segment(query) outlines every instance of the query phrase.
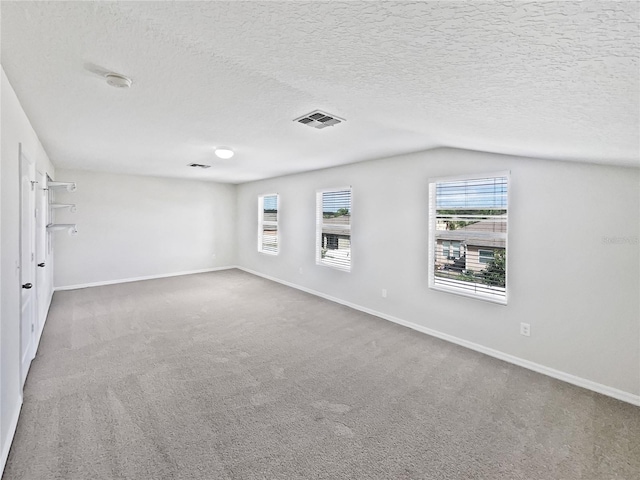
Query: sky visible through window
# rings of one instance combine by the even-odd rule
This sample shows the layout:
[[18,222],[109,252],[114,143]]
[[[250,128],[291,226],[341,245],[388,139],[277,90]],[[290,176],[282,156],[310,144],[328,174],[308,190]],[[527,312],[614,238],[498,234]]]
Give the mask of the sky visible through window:
[[507,177],[498,177],[496,178],[477,179],[471,180],[445,182],[436,184],[436,209],[507,209]]
[[334,213],[341,212],[342,214],[349,212],[351,204],[351,191],[347,190],[339,191],[323,192],[322,197],[322,208],[324,213]]
[[273,211],[277,210],[277,198],[276,194],[271,196],[265,196],[263,202],[263,209],[266,211]]

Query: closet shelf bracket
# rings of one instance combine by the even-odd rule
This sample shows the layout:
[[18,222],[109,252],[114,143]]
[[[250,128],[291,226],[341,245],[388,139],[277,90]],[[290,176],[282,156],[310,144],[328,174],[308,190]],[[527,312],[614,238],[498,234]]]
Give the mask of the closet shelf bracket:
[[50,188],[66,188],[67,192],[72,192],[76,191],[76,183],[74,182],[57,182],[53,181],[55,182],[48,182],[47,185]]
[[47,230],[48,231],[67,230],[69,235],[73,236],[78,234],[77,225],[75,224],[50,224],[46,226]]

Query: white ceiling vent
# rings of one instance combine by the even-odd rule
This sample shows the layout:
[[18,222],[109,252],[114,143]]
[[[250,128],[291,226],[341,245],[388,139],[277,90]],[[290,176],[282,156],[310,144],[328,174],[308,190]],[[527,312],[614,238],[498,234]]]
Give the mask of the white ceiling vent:
[[294,121],[314,128],[321,129],[326,127],[333,126],[345,121],[345,120],[340,118],[336,116],[319,110],[315,110],[315,111],[297,118]]
[[189,167],[200,168],[204,169],[212,167],[210,165],[200,164],[194,163],[192,163],[188,165]]

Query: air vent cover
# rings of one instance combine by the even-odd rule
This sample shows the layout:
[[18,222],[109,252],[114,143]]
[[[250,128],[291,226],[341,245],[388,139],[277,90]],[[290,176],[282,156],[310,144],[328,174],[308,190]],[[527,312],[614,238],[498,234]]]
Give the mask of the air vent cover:
[[321,129],[327,127],[336,125],[345,121],[345,120],[340,118],[336,116],[319,110],[315,110],[315,111],[297,118],[293,121],[318,129]]
[[189,167],[200,168],[207,169],[205,168],[210,168],[210,165],[200,164],[194,163],[192,163],[188,165]]

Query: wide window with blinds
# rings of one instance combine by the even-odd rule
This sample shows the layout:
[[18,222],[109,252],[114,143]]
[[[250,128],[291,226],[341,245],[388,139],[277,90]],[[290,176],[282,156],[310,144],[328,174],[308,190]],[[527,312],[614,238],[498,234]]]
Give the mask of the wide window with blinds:
[[317,191],[317,208],[316,223],[317,227],[316,254],[316,264],[325,265],[347,271],[351,270],[351,200],[352,196],[351,187],[341,189]]
[[279,196],[274,194],[259,196],[258,235],[258,251],[264,253],[278,255],[279,244],[278,223],[278,206]]
[[507,247],[509,174],[504,172],[499,174],[432,180],[429,185],[430,207],[429,283],[431,288],[451,292],[504,304],[507,304]]

